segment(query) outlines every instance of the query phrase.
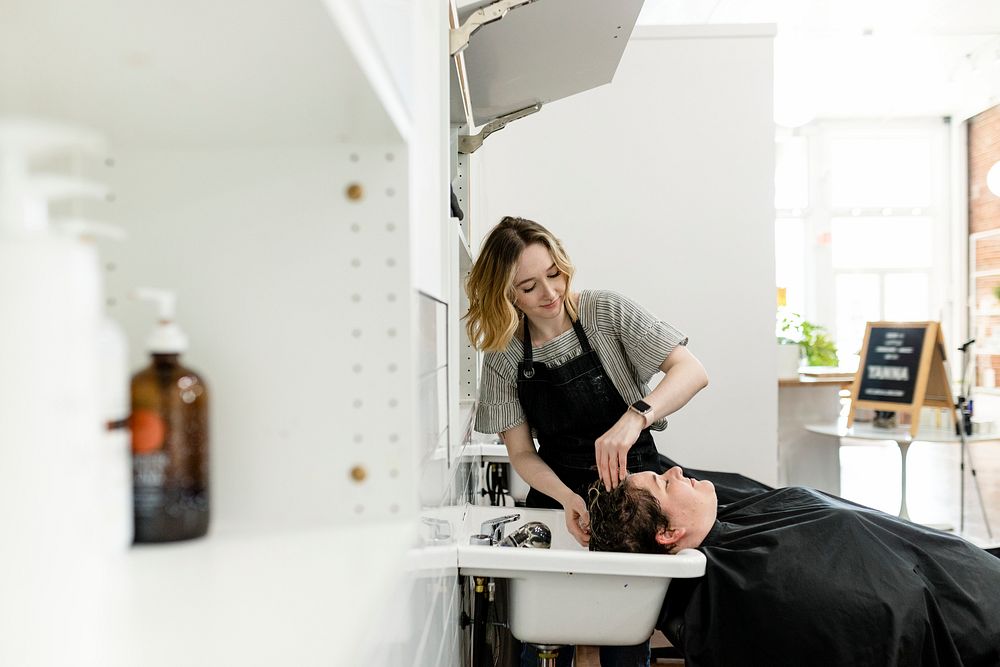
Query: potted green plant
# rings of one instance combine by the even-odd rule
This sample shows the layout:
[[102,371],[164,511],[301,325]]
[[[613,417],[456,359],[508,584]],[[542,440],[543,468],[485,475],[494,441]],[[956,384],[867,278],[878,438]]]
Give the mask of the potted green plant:
[[815,324],[805,319],[800,314],[778,311],[778,328],[777,335],[779,343],[793,343],[798,345],[808,366],[837,366],[839,362],[836,346],[824,327]]

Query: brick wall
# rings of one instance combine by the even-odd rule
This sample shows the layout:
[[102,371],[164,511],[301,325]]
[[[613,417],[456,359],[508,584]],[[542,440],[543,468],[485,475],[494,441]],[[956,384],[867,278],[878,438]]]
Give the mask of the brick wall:
[[1000,267],[1000,236],[993,237],[977,239],[975,243],[975,254],[977,267],[985,266],[988,267]]
[[990,167],[1000,159],[1000,106],[995,106],[975,116],[968,121],[968,160],[969,196],[969,228],[971,233],[1000,228],[1000,197],[990,192],[986,185],[986,174]]
[[[1000,383],[1000,349],[992,349],[1000,338],[1000,302],[994,294],[994,288],[1000,285],[1000,235],[977,239],[974,245],[973,272],[996,272],[975,278],[975,320],[971,334],[976,337],[980,352],[995,352],[995,354],[977,354],[977,385],[993,386]],[[986,175],[991,166],[1000,160],[1000,106],[995,106],[968,120],[968,184],[969,202],[968,217],[970,234],[1000,229],[1000,197],[990,192],[986,184]],[[983,371],[991,367],[995,372],[984,378]]]

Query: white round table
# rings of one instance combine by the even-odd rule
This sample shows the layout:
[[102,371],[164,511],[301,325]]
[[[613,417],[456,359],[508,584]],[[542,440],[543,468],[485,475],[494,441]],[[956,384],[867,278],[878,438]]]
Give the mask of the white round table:
[[[920,428],[916,437],[911,437],[909,425],[892,428],[879,428],[866,423],[856,423],[852,428],[847,428],[845,421],[825,424],[810,424],[805,426],[807,431],[824,435],[868,440],[895,441],[901,451],[901,501],[898,517],[910,520],[907,509],[907,454],[909,446],[915,441],[945,443],[959,443],[960,439],[953,429]],[[966,443],[990,440],[1000,440],[1000,433],[966,435]]]

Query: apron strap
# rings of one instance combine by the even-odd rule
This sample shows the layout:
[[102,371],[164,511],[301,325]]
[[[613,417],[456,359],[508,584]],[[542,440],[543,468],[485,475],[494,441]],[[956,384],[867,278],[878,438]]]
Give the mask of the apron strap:
[[524,332],[523,339],[523,361],[530,365],[533,361],[532,344],[528,321],[527,317],[522,315],[522,324]]
[[581,345],[583,354],[589,354],[592,350],[589,341],[578,318],[572,322],[575,331]]

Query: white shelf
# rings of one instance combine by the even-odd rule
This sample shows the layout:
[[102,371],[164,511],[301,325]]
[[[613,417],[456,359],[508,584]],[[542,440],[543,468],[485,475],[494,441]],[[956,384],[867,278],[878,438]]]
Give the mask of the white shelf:
[[508,451],[505,445],[501,443],[490,442],[492,443],[471,443],[466,446],[461,453],[461,457],[468,460],[487,462],[494,462],[509,463],[509,458]]
[[0,112],[44,117],[83,125],[103,132],[114,147],[219,148],[240,145],[296,144],[310,146],[334,142],[397,143],[408,135],[409,123],[398,91],[349,0],[284,3],[250,0],[235,7],[224,0],[210,0],[188,7],[166,2],[121,3],[114,0],[54,0],[42,3],[21,3],[0,22],[0,62],[23,64],[16,76],[9,67],[3,78],[4,92]]
[[1000,227],[995,229],[985,230],[969,234],[969,239],[973,242],[979,240],[996,236],[1000,236]]
[[405,572],[405,553],[416,541],[417,528],[412,521],[320,529],[308,532],[287,533],[217,529],[204,541],[134,547],[116,581],[121,588],[110,622],[113,640],[111,665],[124,667],[141,664],[152,667],[180,665],[365,665],[366,639],[385,609]]
[[408,35],[412,20],[412,11],[408,4],[395,2],[388,3],[371,0],[323,0],[340,29],[342,35],[381,103],[386,113],[392,120],[402,140],[407,141],[410,135],[411,115],[406,101],[410,96],[409,82],[412,77],[406,70],[410,60],[407,48],[412,48]]

